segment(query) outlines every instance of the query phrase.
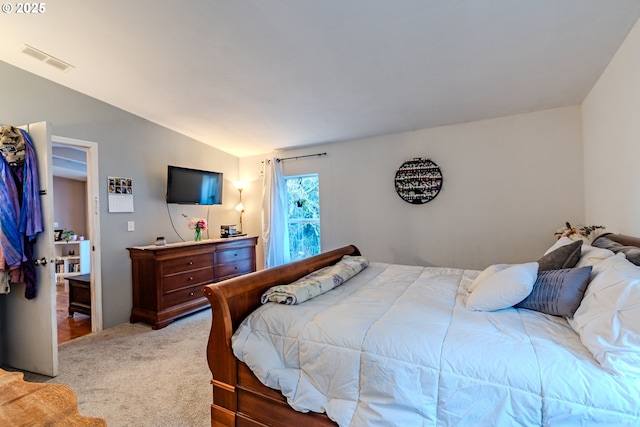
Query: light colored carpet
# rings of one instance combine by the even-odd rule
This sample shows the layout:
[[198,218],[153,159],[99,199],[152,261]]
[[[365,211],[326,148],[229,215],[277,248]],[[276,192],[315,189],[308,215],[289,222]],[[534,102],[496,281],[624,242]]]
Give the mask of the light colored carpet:
[[59,348],[59,376],[52,378],[24,374],[25,380],[63,384],[72,388],[77,394],[81,414],[105,419],[109,427],[201,427],[210,426],[210,407],[212,400],[211,376],[206,359],[206,348],[211,322],[211,310],[205,310],[172,323],[160,330],[154,330],[144,323],[124,324],[62,344]]

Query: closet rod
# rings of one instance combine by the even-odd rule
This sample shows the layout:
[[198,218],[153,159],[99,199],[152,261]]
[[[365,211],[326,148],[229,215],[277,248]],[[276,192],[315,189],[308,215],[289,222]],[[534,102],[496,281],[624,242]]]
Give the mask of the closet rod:
[[278,162],[286,160],[296,159],[309,157],[322,156],[327,155],[327,153],[325,151],[324,153],[320,153],[307,155],[297,156],[285,158],[276,158],[277,163]]

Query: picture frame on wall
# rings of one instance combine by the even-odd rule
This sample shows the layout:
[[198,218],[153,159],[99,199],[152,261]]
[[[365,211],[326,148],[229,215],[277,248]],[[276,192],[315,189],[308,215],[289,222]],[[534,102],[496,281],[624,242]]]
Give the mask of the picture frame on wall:
[[63,230],[61,229],[57,229],[55,230],[54,231],[54,240],[57,241],[61,241],[62,239],[62,234]]

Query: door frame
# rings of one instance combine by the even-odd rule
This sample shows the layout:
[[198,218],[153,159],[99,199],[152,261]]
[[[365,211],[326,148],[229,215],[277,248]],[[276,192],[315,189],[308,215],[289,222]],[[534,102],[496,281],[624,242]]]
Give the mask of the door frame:
[[[94,142],[71,138],[51,135],[51,144],[61,144],[82,149],[87,153],[87,179],[86,183],[87,197],[87,207],[86,205],[88,234],[91,244],[91,254],[90,258],[91,278],[90,288],[91,292],[91,328],[93,333],[103,330],[102,292],[101,269],[101,245],[100,222],[99,199],[98,144]],[[48,173],[52,174],[52,170]]]

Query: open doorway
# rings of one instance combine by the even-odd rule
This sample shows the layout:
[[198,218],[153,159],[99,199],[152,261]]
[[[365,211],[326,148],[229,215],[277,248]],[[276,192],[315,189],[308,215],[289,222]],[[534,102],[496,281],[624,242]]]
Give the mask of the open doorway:
[[97,144],[68,138],[52,136],[52,166],[51,171],[53,178],[55,246],[56,306],[58,337],[59,344],[102,329],[101,291],[99,245],[99,219],[97,205],[98,174],[97,169]]

